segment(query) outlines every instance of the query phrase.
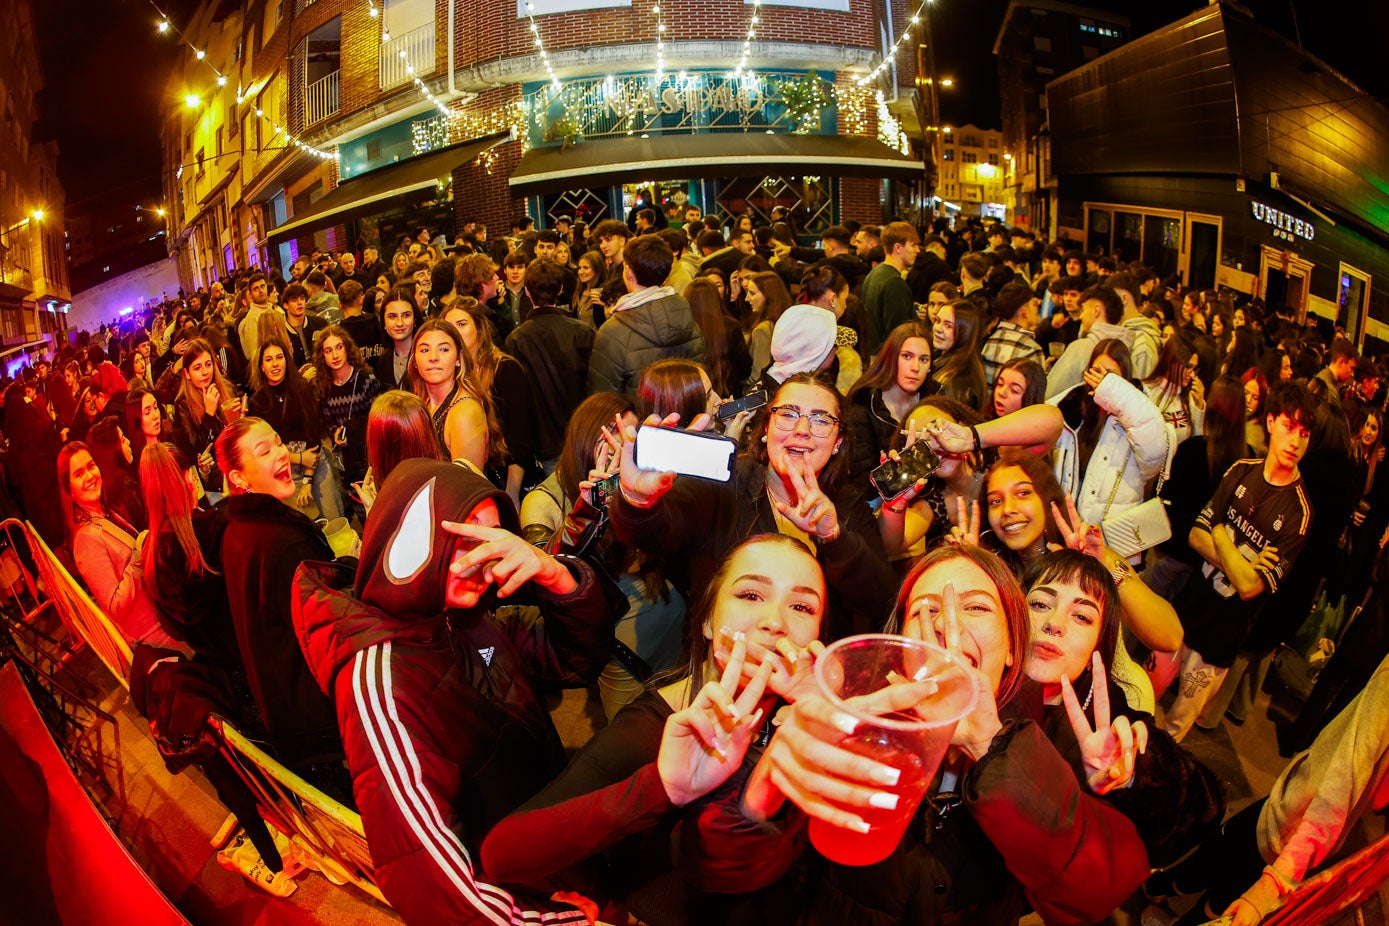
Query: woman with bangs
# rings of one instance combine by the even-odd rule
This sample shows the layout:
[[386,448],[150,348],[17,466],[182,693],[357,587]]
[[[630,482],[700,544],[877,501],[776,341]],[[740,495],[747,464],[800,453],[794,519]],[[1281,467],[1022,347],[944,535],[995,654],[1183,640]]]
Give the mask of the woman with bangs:
[[[941,646],[964,660],[980,692],[972,711],[957,723],[950,748],[919,812],[892,856],[862,868],[833,864],[812,853],[804,860],[802,910],[815,923],[895,924],[920,923],[1015,924],[1029,902],[1047,923],[1087,924],[1103,918],[1128,897],[1149,871],[1148,855],[1131,821],[1089,792],[1037,723],[1021,716],[1020,703],[1031,631],[1027,603],[1017,579],[995,555],[971,546],[941,546],[924,556],[906,577],[893,612],[892,626],[907,636]],[[838,710],[816,691],[794,700],[744,789],[742,808],[749,819],[794,834],[803,815],[840,827],[867,832],[860,808],[892,806],[898,795],[880,789],[898,779],[898,771],[840,746],[857,727],[858,717]],[[1135,747],[1125,748],[1112,728],[1092,729],[1082,716],[1082,759],[1096,777],[1119,789],[1132,781]],[[730,868],[727,890],[755,890],[780,873],[768,863]],[[904,684],[921,686],[920,697],[930,695],[929,680]],[[779,862],[785,857],[762,848],[764,857]]]
[[[1133,707],[1136,693],[1117,676],[1123,606],[1112,574],[1101,559],[1072,548],[1046,553],[1029,575],[1027,601],[1032,630],[1024,668],[1028,678],[1042,688],[1043,706],[1039,723],[1057,749],[1090,788],[1131,820],[1140,832],[1154,868],[1169,865],[1200,843],[1224,817],[1225,797],[1217,777],[1155,725],[1151,710]],[[1093,705],[1097,728],[1112,731],[1112,747],[1132,755],[1132,778],[1125,786],[1086,753],[1085,736],[1100,736],[1085,723],[1085,714]]]
[[251,368],[250,379],[253,391],[247,403],[247,413],[266,420],[290,449],[296,477],[301,486],[294,502],[301,508],[313,497],[321,516],[330,519],[342,515],[342,498],[328,459],[320,455],[326,432],[319,414],[319,402],[313,386],[293,365],[293,354],[288,342],[272,338],[259,341]]
[[992,400],[985,414],[985,420],[999,419],[1027,407],[1045,404],[1046,371],[1037,361],[1024,358],[1010,361],[1000,368],[992,391]]
[[[749,449],[737,457],[731,480],[722,484],[637,468],[634,457],[635,428],[619,423],[621,436],[620,489],[608,507],[618,537],[688,572],[673,579],[680,590],[701,589],[733,546],[756,533],[781,533],[802,540],[815,551],[830,587],[830,626],[834,635],[876,628],[888,606],[893,579],[876,522],[866,500],[845,480],[841,398],[833,386],[809,374],[793,374],[783,383],[749,429]],[[646,425],[672,427],[684,424],[675,414],[664,419],[648,417]],[[700,430],[705,421],[699,416],[689,426]]]
[[[540,891],[573,890],[607,904],[618,903],[642,921],[655,924],[782,920],[784,912],[725,884],[735,863],[738,878],[769,885],[789,865],[798,847],[777,827],[748,826],[738,806],[742,786],[775,730],[771,720],[780,706],[815,688],[809,672],[813,655],[823,651],[820,638],[827,605],[825,578],[806,545],[780,534],[757,534],[733,547],[710,578],[687,622],[686,659],[676,668],[657,677],[581,750],[556,780],[490,831],[482,849],[485,870],[500,879]],[[560,831],[574,838],[552,839]]]

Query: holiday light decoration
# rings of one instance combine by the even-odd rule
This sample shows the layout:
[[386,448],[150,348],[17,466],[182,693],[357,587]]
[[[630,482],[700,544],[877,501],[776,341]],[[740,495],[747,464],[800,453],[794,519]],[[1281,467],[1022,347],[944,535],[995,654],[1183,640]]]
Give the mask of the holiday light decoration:
[[533,37],[533,44],[549,77],[551,87],[555,92],[559,92],[562,86],[551,64],[540,34],[539,26],[534,15],[534,4],[530,0],[526,1],[526,13],[529,29]]
[[664,40],[665,26],[662,9],[662,0],[658,0],[653,6],[652,12],[656,19],[656,57],[655,78],[658,88],[664,79],[664,56],[665,44]]
[[907,25],[899,37],[876,67],[867,75],[858,79],[859,84],[866,85],[877,80],[881,73],[894,63],[898,50],[910,37],[912,29],[920,24],[922,18],[926,13],[927,8],[933,0],[922,0],[916,11],[911,17]]
[[761,0],[753,0],[753,8],[748,27],[746,31],[739,62],[733,72],[733,77],[741,76],[745,71],[753,42],[756,36],[756,28],[760,21]]
[[[149,0],[151,6],[160,17],[155,29],[161,34],[173,33],[180,41],[193,51],[195,59],[200,62],[213,72],[217,87],[226,87],[229,79],[208,60],[206,50],[198,47],[190,40],[184,31],[178,28],[153,0]],[[280,135],[284,137],[286,146],[296,148],[312,156],[327,160],[338,158],[337,152],[318,149],[293,136],[288,130],[278,125],[259,108],[254,110],[256,116],[267,120],[273,129],[272,140]],[[185,96],[185,105],[192,109],[200,105],[204,95],[190,93]],[[245,91],[238,85],[237,104],[243,104],[245,99]]]

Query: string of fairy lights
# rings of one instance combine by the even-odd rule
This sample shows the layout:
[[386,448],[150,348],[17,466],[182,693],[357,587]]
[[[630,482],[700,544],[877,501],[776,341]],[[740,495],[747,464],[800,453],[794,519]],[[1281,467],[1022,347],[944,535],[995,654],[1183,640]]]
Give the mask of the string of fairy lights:
[[[217,87],[222,88],[228,85],[230,79],[208,60],[207,50],[197,46],[182,29],[178,28],[154,0],[149,0],[151,6],[159,16],[155,29],[162,35],[171,34],[193,51],[195,59],[212,71]],[[327,160],[337,158],[336,152],[319,149],[296,137],[267,114],[258,106],[253,110],[258,119],[265,119],[273,130],[271,141],[282,136],[286,146],[296,148],[312,156]],[[190,106],[201,105],[203,94],[189,94],[185,99],[185,103]],[[245,92],[238,85],[237,98],[238,106],[245,103]]]
[[741,50],[741,55],[738,63],[734,70],[733,75],[737,77],[741,76],[746,69],[752,48],[752,44],[756,37],[756,28],[760,21],[761,0],[753,0],[753,7]]
[[892,66],[895,61],[898,50],[910,38],[913,28],[919,25],[929,6],[934,0],[922,0],[901,34],[875,68],[866,75],[858,79],[859,85],[865,85],[875,82],[884,70]]

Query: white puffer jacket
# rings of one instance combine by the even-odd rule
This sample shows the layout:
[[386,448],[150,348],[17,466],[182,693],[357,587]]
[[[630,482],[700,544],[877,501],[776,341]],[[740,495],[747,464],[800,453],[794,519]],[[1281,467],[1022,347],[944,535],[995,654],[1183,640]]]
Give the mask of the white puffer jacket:
[[[1145,501],[1145,484],[1161,472],[1175,443],[1174,434],[1158,409],[1143,391],[1118,375],[1111,374],[1104,377],[1094,395],[1095,402],[1109,415],[1086,468],[1081,472],[1076,420],[1067,420],[1054,450],[1055,473],[1062,489],[1074,496],[1079,514],[1087,523],[1100,524],[1106,516],[1116,515]],[[1078,390],[1086,388],[1083,383],[1048,402],[1065,410],[1067,402]]]

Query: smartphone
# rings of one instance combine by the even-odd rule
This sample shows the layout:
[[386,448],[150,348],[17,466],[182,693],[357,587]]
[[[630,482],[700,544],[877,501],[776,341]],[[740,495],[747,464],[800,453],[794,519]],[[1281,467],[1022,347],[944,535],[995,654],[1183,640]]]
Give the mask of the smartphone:
[[732,476],[737,442],[729,438],[709,433],[643,425],[639,430],[635,445],[635,462],[640,469],[670,472],[718,482],[728,482]]
[[766,390],[758,390],[735,400],[729,401],[718,407],[716,417],[721,421],[728,421],[741,412],[756,409],[765,406],[768,400],[768,394]]
[[868,476],[886,503],[891,503],[911,489],[919,479],[927,478],[939,468],[941,461],[927,441],[919,439],[899,454],[900,460],[890,460],[873,470]]
[[620,473],[614,473],[602,479],[594,481],[590,492],[593,507],[601,511],[605,511],[611,498],[619,491],[620,479]]

